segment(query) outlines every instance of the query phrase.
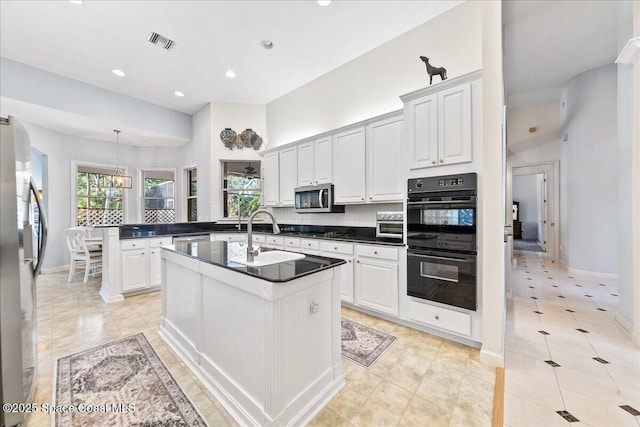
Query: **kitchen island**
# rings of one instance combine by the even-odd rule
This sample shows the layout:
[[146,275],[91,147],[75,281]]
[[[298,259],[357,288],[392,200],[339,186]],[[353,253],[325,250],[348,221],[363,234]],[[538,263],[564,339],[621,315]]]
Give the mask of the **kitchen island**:
[[160,335],[209,389],[241,425],[272,426],[304,425],[346,384],[342,373],[341,354],[339,267],[343,260],[310,255],[300,259],[257,267],[249,267],[232,261],[246,254],[246,246],[236,242],[184,243],[162,248],[162,315]]

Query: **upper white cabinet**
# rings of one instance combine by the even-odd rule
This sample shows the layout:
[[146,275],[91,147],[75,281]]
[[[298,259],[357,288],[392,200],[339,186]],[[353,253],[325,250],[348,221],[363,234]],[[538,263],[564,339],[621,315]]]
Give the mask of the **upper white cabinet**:
[[275,152],[270,152],[264,155],[264,159],[262,163],[263,195],[262,202],[263,206],[277,206],[280,202],[279,191],[280,187],[279,180],[279,151],[273,151]]
[[331,137],[328,136],[314,141],[307,141],[298,145],[298,162],[297,166],[298,182],[298,186],[307,186],[332,182],[332,148]]
[[293,206],[295,197],[294,191],[297,186],[297,146],[291,146],[283,149],[279,151],[279,197],[280,201],[278,206]]
[[410,169],[416,169],[455,164],[472,161],[473,130],[472,125],[472,108],[481,108],[472,104],[472,82],[479,80],[481,76],[481,72],[474,72],[400,97],[405,103],[404,110],[405,124],[404,139],[408,165]]
[[466,83],[459,86],[438,93],[438,160],[439,164],[450,164],[468,162],[472,161],[472,140],[471,117],[471,83]]
[[357,127],[333,135],[333,167],[334,189],[334,200],[336,204],[359,203],[364,203],[366,196],[365,177],[366,179],[365,148],[365,127]]
[[367,126],[366,145],[367,172],[366,176],[367,194],[367,202],[402,201],[404,193],[402,168],[402,151],[403,117],[400,115],[371,123]]

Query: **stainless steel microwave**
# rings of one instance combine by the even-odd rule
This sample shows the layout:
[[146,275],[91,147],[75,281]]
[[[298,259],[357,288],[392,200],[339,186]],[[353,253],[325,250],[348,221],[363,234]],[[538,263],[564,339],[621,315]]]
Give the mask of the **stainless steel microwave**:
[[345,208],[341,205],[334,205],[334,193],[332,184],[323,184],[321,185],[300,187],[295,189],[295,211],[299,213],[345,213]]

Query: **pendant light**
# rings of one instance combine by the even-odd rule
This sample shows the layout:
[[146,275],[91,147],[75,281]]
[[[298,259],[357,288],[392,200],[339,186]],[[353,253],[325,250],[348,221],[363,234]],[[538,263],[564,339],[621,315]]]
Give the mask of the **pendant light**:
[[123,171],[119,167],[118,158],[119,150],[119,138],[120,130],[113,130],[116,134],[116,167],[111,175],[103,175],[99,182],[99,187],[105,188],[116,189],[132,189],[132,177],[124,175]]

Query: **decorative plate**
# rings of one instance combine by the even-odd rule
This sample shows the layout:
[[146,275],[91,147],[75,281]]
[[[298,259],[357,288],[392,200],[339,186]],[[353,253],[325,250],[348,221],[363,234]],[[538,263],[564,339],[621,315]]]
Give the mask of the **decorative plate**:
[[230,128],[225,128],[220,134],[220,138],[221,140],[227,148],[232,149],[233,149],[234,144],[236,141],[237,135],[235,131],[234,131]]

